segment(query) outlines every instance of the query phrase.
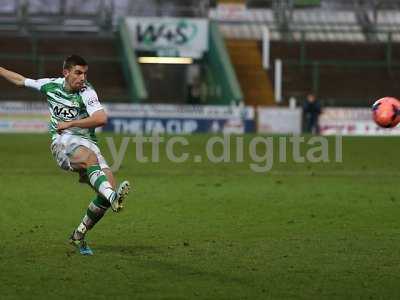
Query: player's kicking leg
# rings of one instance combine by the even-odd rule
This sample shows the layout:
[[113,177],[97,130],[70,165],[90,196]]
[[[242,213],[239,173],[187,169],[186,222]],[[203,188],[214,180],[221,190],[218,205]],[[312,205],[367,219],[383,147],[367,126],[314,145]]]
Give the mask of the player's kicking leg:
[[[90,249],[85,240],[85,236],[88,231],[93,228],[96,223],[104,216],[108,208],[111,207],[113,211],[118,212],[123,208],[123,204],[129,191],[130,187],[128,180],[123,182],[116,188],[115,180],[111,170],[107,168],[101,169],[96,156],[93,152],[87,152],[88,149],[82,147],[76,151],[71,159],[71,166],[75,169],[79,170],[80,177],[79,181],[88,183],[98,194],[94,200],[90,203],[85,215],[81,222],[71,235],[70,242],[76,246],[82,255],[92,255],[93,251]],[[81,168],[86,166],[86,169]]]

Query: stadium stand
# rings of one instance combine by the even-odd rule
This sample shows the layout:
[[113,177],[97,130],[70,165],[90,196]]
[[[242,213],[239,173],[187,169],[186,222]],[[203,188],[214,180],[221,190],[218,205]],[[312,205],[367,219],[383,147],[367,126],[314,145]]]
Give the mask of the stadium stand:
[[[219,21],[221,30],[227,39],[248,40],[259,40],[261,50],[262,29],[265,25],[269,28],[271,41],[271,60],[283,59],[283,91],[285,100],[292,96],[300,98],[312,90],[320,95],[329,105],[364,106],[383,94],[398,95],[400,91],[397,87],[399,63],[398,49],[400,21],[399,14],[400,9],[398,1],[386,0],[376,2],[372,1],[309,1],[300,5],[295,1],[274,1],[248,1],[246,10],[242,13],[223,14],[218,7],[210,11],[210,17]],[[272,79],[274,72],[273,66],[268,72]],[[370,84],[365,88],[366,82]]]
[[227,40],[227,47],[239,81],[244,93],[244,99],[246,99],[246,103],[250,105],[274,105],[274,95],[272,85],[268,73],[265,72],[262,66],[262,58],[258,43],[254,40]]
[[[59,62],[62,57],[72,52],[79,52],[91,62],[90,79],[108,101],[128,101],[132,98],[131,84],[122,70],[126,60],[121,56],[118,32],[120,19],[126,16],[167,16],[206,17],[218,23],[219,30],[226,40],[226,45],[246,101],[250,104],[271,104],[272,92],[273,66],[267,72],[261,68],[261,43],[264,27],[269,28],[271,43],[271,62],[278,58],[283,60],[283,88],[285,100],[291,96],[299,97],[311,89],[333,105],[364,105],[368,102],[367,95],[398,94],[397,79],[399,65],[400,19],[400,2],[393,0],[370,1],[324,0],[231,0],[209,1],[179,0],[169,1],[89,0],[84,2],[73,0],[21,0],[15,1],[3,0],[0,9],[0,19],[2,42],[0,54],[0,63],[30,76],[46,76],[59,74]],[[168,91],[168,85],[162,84],[163,78],[174,77],[178,83],[184,81],[185,67],[140,66],[148,92],[147,102],[185,102],[186,91],[174,86],[175,94]],[[209,74],[219,69],[215,67],[202,67],[203,82],[207,87],[201,90],[218,91],[224,81],[218,82],[218,76]],[[8,93],[0,94],[0,99],[38,99],[31,92],[10,90],[3,81],[0,87]],[[201,102],[218,103],[215,97],[206,95]],[[198,63],[207,64],[210,57],[215,62],[216,56],[209,55],[206,59]],[[373,82],[368,89],[364,89],[365,82]],[[153,89],[154,85],[164,89]],[[171,96],[176,100],[167,100]]]
[[[387,59],[387,44],[375,43],[317,42],[308,42],[303,50],[301,43],[289,43],[281,41],[272,42],[271,53],[272,59],[285,57],[287,62],[284,66],[284,90],[288,97],[292,96],[301,97],[313,88],[315,72],[319,73],[318,78],[319,83],[318,91],[320,95],[329,105],[352,106],[360,106],[369,104],[375,98],[380,96],[384,93],[390,95],[396,95],[400,94],[398,83],[398,68],[390,68],[384,63]],[[393,61],[399,61],[400,48],[398,44],[393,44]],[[301,62],[302,50],[305,56],[303,66]]]
[[[140,16],[197,17],[207,16],[208,10],[208,1],[166,1],[162,2],[154,0],[143,1],[113,0],[91,0],[83,2],[73,0],[63,1],[59,0],[53,1],[44,0],[14,1],[3,0],[0,10],[0,34],[7,36],[2,42],[8,45],[2,49],[0,54],[7,60],[6,65],[10,68],[35,78],[60,74],[60,62],[62,58],[71,53],[78,53],[87,58],[90,64],[90,80],[107,101],[127,101],[132,100],[132,95],[130,82],[123,78],[124,70],[123,66],[127,63],[121,55],[121,48],[120,37],[116,34],[121,18],[130,15]],[[186,70],[181,66],[143,66],[141,71],[146,78],[146,83],[151,91],[150,97],[145,101],[152,102],[184,102],[185,90],[183,83]],[[38,99],[38,96],[26,91],[13,92],[1,96],[7,99]],[[164,78],[173,78],[181,88],[176,87],[171,90],[171,84],[161,84]],[[21,55],[10,61],[10,54],[18,53],[18,49],[25,49]],[[22,46],[12,39],[16,36],[26,45]],[[28,62],[26,67],[18,63],[19,58]],[[155,85],[159,88],[152,89]]]

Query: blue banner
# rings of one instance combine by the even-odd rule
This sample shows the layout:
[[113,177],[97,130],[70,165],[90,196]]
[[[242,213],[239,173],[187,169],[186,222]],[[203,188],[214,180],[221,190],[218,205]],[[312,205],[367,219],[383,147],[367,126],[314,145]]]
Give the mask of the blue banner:
[[234,133],[238,134],[255,131],[255,120],[229,119],[196,119],[174,118],[148,118],[126,117],[110,117],[107,124],[103,129],[103,131],[110,131],[115,133],[128,134],[150,134],[154,133],[167,134],[181,134],[204,133]]

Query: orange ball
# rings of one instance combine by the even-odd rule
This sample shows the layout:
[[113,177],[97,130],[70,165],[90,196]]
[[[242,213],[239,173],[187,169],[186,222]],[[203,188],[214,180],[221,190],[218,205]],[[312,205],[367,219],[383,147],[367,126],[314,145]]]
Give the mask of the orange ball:
[[385,128],[392,128],[396,126],[400,121],[400,101],[395,98],[391,97],[385,97],[378,100],[372,105],[373,119],[378,126]]

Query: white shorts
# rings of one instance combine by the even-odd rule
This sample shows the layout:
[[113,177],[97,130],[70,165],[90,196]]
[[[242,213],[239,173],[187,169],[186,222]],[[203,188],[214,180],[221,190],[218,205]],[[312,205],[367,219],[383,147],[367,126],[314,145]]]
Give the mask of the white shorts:
[[57,135],[56,139],[52,143],[50,148],[53,155],[59,167],[65,170],[73,171],[74,170],[71,166],[69,156],[73,153],[75,149],[81,146],[85,147],[91,150],[96,154],[99,165],[101,169],[110,168],[107,163],[105,159],[102,155],[99,148],[95,143],[91,141],[78,136],[67,134],[63,134],[61,135]]

